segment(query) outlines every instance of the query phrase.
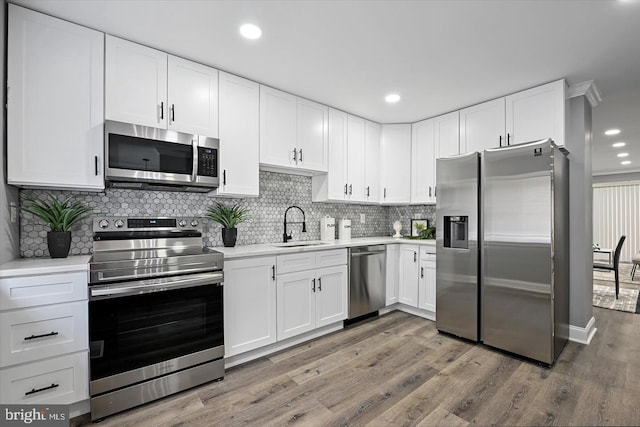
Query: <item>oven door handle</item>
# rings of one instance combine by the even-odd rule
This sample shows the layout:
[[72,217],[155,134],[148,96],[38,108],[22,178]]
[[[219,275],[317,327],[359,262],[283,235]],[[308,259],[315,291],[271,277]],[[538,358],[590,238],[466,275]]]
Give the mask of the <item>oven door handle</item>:
[[180,278],[176,277],[128,282],[123,284],[90,286],[90,300],[129,296],[157,292],[215,284],[221,284],[225,275],[221,272],[213,273],[198,274],[187,278]]

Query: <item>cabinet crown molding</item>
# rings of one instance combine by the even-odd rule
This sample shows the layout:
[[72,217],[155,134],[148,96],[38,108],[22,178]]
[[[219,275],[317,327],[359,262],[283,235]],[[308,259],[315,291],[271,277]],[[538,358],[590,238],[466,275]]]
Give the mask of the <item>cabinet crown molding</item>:
[[602,99],[600,94],[593,80],[589,80],[584,82],[569,86],[569,97],[572,98],[580,96],[585,96],[593,108],[594,108],[600,103]]

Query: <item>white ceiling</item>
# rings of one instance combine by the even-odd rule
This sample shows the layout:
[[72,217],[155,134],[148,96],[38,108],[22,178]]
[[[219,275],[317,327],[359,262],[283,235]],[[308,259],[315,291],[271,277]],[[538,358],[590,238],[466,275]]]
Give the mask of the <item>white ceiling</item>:
[[[381,123],[413,122],[564,77],[570,85],[593,79],[604,99],[594,111],[594,173],[640,169],[640,1],[590,0],[522,0],[368,1],[364,0],[318,1],[249,0],[245,1],[61,0],[9,0],[15,3],[249,78]],[[611,126],[621,127],[632,163],[629,167],[621,167],[601,132]],[[246,41],[238,35],[239,24],[250,22],[262,26],[263,36],[259,41]],[[400,94],[403,99],[396,105],[386,104],[382,98],[391,91]]]

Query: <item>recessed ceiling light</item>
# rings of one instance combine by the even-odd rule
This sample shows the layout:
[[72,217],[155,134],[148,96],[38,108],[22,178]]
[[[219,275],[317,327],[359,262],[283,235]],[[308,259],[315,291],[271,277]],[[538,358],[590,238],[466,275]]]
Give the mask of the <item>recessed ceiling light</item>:
[[605,131],[605,135],[610,136],[619,134],[621,132],[620,129],[610,129]]
[[631,161],[627,160],[623,161],[622,160],[621,165],[627,165],[631,164]]
[[626,153],[621,153],[617,154],[617,157],[628,157],[629,155],[629,153],[628,153],[624,152]]
[[248,39],[253,40],[260,38],[262,34],[262,30],[257,26],[253,24],[245,24],[240,27],[240,32],[242,36]]
[[399,101],[400,100],[400,96],[397,94],[390,94],[385,97],[385,101],[388,103],[395,103]]
[[612,144],[612,147],[617,148],[623,147],[627,144],[624,142],[617,142]]

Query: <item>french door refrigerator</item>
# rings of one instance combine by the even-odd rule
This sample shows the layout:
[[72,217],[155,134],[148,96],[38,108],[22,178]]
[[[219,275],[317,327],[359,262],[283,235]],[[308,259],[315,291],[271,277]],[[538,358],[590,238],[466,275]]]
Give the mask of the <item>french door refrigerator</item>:
[[[438,329],[549,364],[555,361],[568,340],[569,284],[568,163],[565,151],[549,139],[496,149],[485,150],[480,156],[478,193],[476,199],[454,194],[445,194],[445,190],[456,190],[446,183],[454,173],[468,174],[465,156],[437,160],[437,192],[444,202],[437,201],[437,259],[436,304]],[[465,246],[457,242],[474,239],[471,224],[478,223],[478,263],[475,305],[470,297],[462,298],[459,289],[472,281],[468,278],[460,280],[459,265],[466,271],[470,254],[453,245]],[[475,325],[467,326],[466,331],[478,330],[477,338],[460,333],[450,309],[457,301],[456,312],[476,312]],[[453,209],[451,199],[462,205],[467,199],[471,210],[477,205],[478,217],[467,220]],[[465,220],[469,227],[465,233]]]

